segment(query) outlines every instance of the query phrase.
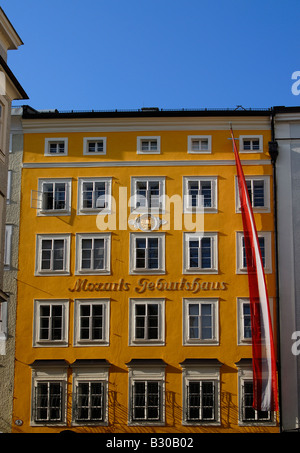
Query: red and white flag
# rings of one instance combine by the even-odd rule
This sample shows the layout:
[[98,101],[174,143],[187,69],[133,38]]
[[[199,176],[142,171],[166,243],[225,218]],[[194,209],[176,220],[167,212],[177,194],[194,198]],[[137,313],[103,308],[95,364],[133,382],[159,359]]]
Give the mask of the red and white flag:
[[255,410],[270,411],[278,410],[277,388],[276,363],[268,294],[256,227],[251,204],[243,171],[232,130],[231,128],[231,133],[237,170],[239,193],[244,235],[244,243],[246,256],[249,287],[252,341],[253,385],[253,406]]

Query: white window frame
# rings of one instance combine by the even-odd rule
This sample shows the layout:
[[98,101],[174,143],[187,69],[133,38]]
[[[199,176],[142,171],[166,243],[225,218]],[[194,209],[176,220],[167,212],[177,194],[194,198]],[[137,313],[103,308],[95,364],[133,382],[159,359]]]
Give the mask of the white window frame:
[[[244,331],[244,321],[243,308],[244,304],[248,304],[250,307],[250,301],[249,297],[238,297],[237,300],[237,344],[240,345],[250,345],[252,342],[252,336],[248,337],[250,338],[245,338]],[[273,298],[269,297],[270,314],[272,325],[273,323]],[[251,327],[251,316],[250,318],[250,329]]]
[[[101,298],[97,299],[75,299],[74,302],[74,346],[80,347],[99,346],[109,346],[110,328],[110,299],[104,299]],[[85,305],[90,305],[88,306],[98,305],[102,305],[102,326],[103,332],[102,339],[90,339],[92,338],[84,339],[80,339],[80,308]],[[91,315],[89,318],[89,330],[91,329],[92,317]]]
[[7,175],[7,188],[6,199],[6,203],[7,205],[11,204],[12,186],[12,184],[13,170],[8,170]]
[[[253,196],[252,199],[252,209],[254,213],[267,213],[271,212],[270,199],[270,176],[266,175],[257,176],[250,176],[246,175],[245,178],[246,182],[251,180],[251,184],[255,181],[263,181],[264,183],[264,200],[265,204],[261,207],[253,206]],[[236,202],[235,205],[236,213],[240,213],[241,211],[239,192],[238,183],[238,179],[236,175],[235,178],[235,198]]]
[[[102,215],[111,214],[112,204],[111,198],[112,194],[112,178],[90,178],[78,177],[78,203],[77,214],[80,215],[98,215],[98,214]],[[104,200],[100,199],[101,205],[105,204],[105,207],[96,207],[97,201],[93,199],[93,204],[96,204],[90,208],[83,207],[83,183],[93,183],[93,185],[98,182],[105,183],[105,191]]]
[[246,363],[237,363],[236,365],[238,369],[238,426],[276,426],[276,420],[275,416],[276,412],[271,411],[269,420],[257,420],[257,411],[255,411],[255,416],[256,420],[244,420],[243,413],[243,390],[245,381],[253,381],[253,371],[252,362],[250,358],[249,363],[245,362]]
[[[165,423],[165,365],[155,364],[153,360],[146,360],[148,359],[142,361],[141,365],[130,364],[126,364],[129,369],[129,389],[128,393],[129,397],[128,412],[128,426],[151,425],[158,425],[163,426]],[[158,382],[160,390],[160,399],[159,404],[160,418],[159,420],[147,419],[148,418],[136,420],[132,418],[133,408],[133,387],[135,382],[149,382],[153,381]]]
[[[272,274],[272,233],[269,231],[257,231],[258,238],[264,237],[265,245],[265,263],[264,270],[265,274]],[[243,267],[243,242],[244,232],[236,232],[236,274],[247,274],[247,267]]]
[[[34,311],[33,334],[33,347],[68,347],[69,317],[69,299],[34,299]],[[62,338],[58,340],[52,339],[44,339],[40,338],[41,317],[40,312],[40,307],[45,306],[50,306],[50,313],[49,318],[50,324],[48,328],[51,331],[52,314],[52,307],[56,305],[62,306]]]
[[[183,370],[182,383],[182,424],[186,426],[205,425],[212,425],[217,426],[221,424],[220,415],[220,399],[221,393],[220,389],[221,385],[220,371],[221,363],[216,364],[212,363],[207,363],[203,360],[194,359],[194,363],[186,363],[184,362],[180,364]],[[195,381],[200,382],[204,382],[206,381],[213,382],[214,386],[214,419],[208,420],[209,419],[189,420],[187,416],[188,408],[188,393],[187,388],[190,383]],[[188,358],[185,362],[189,362]]]
[[7,321],[8,321],[7,317],[8,313],[8,305],[9,301],[5,301],[0,303],[0,356],[6,354],[6,342],[8,334],[8,325]]
[[[218,232],[198,232],[194,233],[183,233],[183,274],[218,274]],[[194,239],[199,241],[203,238],[211,238],[211,264],[212,264],[211,268],[190,267],[189,262],[189,241]]]
[[[134,346],[148,346],[165,345],[165,299],[149,298],[135,298],[133,299],[129,299],[129,345]],[[158,339],[149,339],[145,334],[146,338],[136,338],[135,331],[136,326],[135,307],[138,305],[144,305],[142,304],[148,305],[153,304],[157,304],[158,308]],[[147,327],[148,317],[149,316],[145,316],[145,324],[146,322],[145,331]]]
[[[72,179],[70,178],[42,178],[38,180],[38,188],[37,203],[38,207],[37,211],[37,215],[42,216],[65,216],[71,214],[71,209]],[[66,203],[65,209],[44,209],[43,204],[43,198],[44,192],[43,190],[44,184],[65,184],[65,205]]]
[[[75,275],[87,274],[90,275],[102,275],[106,274],[107,275],[111,273],[111,233],[77,233],[76,236],[76,258]],[[104,239],[104,268],[99,270],[95,269],[86,269],[82,268],[82,240],[89,239],[93,241],[96,239]]]
[[[44,155],[47,156],[64,156],[68,155],[68,138],[66,137],[60,137],[58,138],[45,138],[45,144]],[[50,145],[53,144],[61,144],[59,143],[64,143],[64,153],[58,153],[60,152],[52,153],[50,151]]]
[[[138,136],[137,139],[137,154],[160,154],[161,150],[161,137],[159,136]],[[151,150],[151,144],[149,148],[150,149],[144,150],[146,149],[142,149],[142,142],[145,141],[146,141],[150,143],[152,141],[156,141],[157,146],[155,150]]]
[[13,229],[13,225],[11,224],[6,224],[5,227],[5,232],[4,253],[4,270],[10,270],[12,265],[12,249]]
[[[210,135],[189,135],[188,138],[188,146],[187,144],[188,149],[188,153],[193,154],[210,154],[212,151],[212,136]],[[193,142],[195,141],[199,141],[199,149],[193,149]],[[207,150],[205,147],[202,147],[202,142],[206,141],[208,142]]]
[[[67,370],[68,366],[66,362],[62,365],[53,360],[46,364],[35,365],[35,363],[31,364],[32,370],[32,378],[31,401],[31,426],[62,426],[66,425],[67,405]],[[39,383],[59,383],[61,387],[61,421],[56,420],[50,421],[45,420],[37,421],[34,416],[35,412],[35,402],[36,404],[35,390]]]
[[[191,176],[183,177],[183,199],[184,213],[204,212],[213,213],[218,212],[218,180],[217,176],[201,176],[197,177]],[[191,206],[190,199],[188,192],[188,187],[190,182],[198,182],[198,188],[202,182],[211,181],[211,201],[212,199],[211,207],[205,207],[203,204],[203,196],[198,194],[198,206]]]
[[[159,213],[163,214],[165,211],[165,177],[158,176],[160,177],[132,177],[131,180],[131,212],[136,213],[146,213],[159,214]],[[160,207],[148,207],[149,199],[149,191],[148,187],[145,199],[147,206],[137,206],[138,201],[137,198],[137,186],[136,188],[138,182],[143,182],[147,184],[147,186],[152,182],[159,182],[159,201]]]
[[[147,274],[151,275],[160,274],[165,274],[165,233],[130,233],[130,249],[129,272],[130,275],[139,274]],[[142,239],[145,238],[147,243],[148,238],[158,238],[158,269],[152,269],[147,267],[143,268],[136,268],[136,250],[135,243],[136,239]]]
[[[219,298],[183,298],[183,317],[182,315],[183,323],[183,345],[197,346],[200,345],[219,345]],[[189,304],[198,304],[199,306],[207,304],[210,304],[212,309],[212,338],[208,339],[198,338],[190,338],[189,325]],[[199,332],[201,328],[200,326],[201,320],[201,314],[199,314]]]
[[[72,426],[90,426],[94,425],[101,426],[108,426],[108,396],[109,374],[109,363],[98,363],[102,360],[91,360],[87,362],[79,360],[72,363],[72,385],[73,389],[72,394]],[[83,419],[82,421],[76,419],[77,395],[77,389],[79,383],[101,383],[103,389],[102,402],[103,420],[96,419],[92,420]]]
[[[83,155],[93,156],[96,155],[106,155],[106,144],[107,138],[105,137],[84,137],[83,142]],[[90,152],[89,149],[89,143],[98,143],[96,142],[101,142],[103,147],[103,151],[98,151]]]
[[[263,135],[240,135],[239,138],[239,152],[242,153],[262,153],[263,151]],[[259,149],[256,150],[252,149],[252,144],[251,144],[251,148],[250,150],[244,149],[244,140],[250,140],[251,143],[255,140],[258,140],[259,142]]]
[[[36,234],[36,249],[35,272],[35,276],[45,276],[62,275],[60,274],[69,275],[70,273],[70,234],[55,234],[51,235],[47,234]],[[64,259],[63,263],[64,265],[62,270],[53,270],[51,269],[43,270],[41,266],[42,264],[42,240],[64,240]]]

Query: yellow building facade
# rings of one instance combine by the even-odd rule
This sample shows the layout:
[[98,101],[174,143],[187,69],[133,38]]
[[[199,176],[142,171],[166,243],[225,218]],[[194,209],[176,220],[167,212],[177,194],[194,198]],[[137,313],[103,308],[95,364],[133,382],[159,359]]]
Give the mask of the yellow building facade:
[[23,116],[24,144],[21,196],[20,232],[13,424],[13,432],[52,433],[68,430],[96,433],[164,433],[279,432],[276,414],[252,410],[252,379],[248,281],[243,246],[242,222],[237,194],[236,171],[229,128],[232,124],[237,141],[256,220],[271,304],[273,327],[276,335],[276,293],[272,169],[268,148],[271,137],[269,111],[164,111],[156,109],[144,109],[134,112],[40,112],[26,107]]

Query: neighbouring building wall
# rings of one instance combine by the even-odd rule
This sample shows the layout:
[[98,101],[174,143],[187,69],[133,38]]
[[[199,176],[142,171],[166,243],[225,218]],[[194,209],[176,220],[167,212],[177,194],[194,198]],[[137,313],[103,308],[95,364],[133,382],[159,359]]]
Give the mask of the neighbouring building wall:
[[2,302],[2,312],[3,318],[0,339],[0,380],[2,384],[0,387],[0,431],[5,432],[11,432],[12,404],[13,392],[15,349],[15,331],[16,309],[18,258],[19,226],[21,177],[23,144],[22,126],[21,122],[22,108],[12,109],[12,115],[10,139],[9,153],[8,176],[6,211],[6,223],[5,227],[6,235],[4,259],[4,291],[8,294],[9,298],[7,302]]
[[300,283],[299,279],[300,267],[300,210],[299,206],[300,194],[300,114],[281,113],[275,116],[275,139],[278,143],[278,156],[276,166],[277,170],[278,214],[278,244],[279,264],[280,320],[281,363],[282,423],[282,431],[300,429],[300,383],[299,379],[300,365],[300,349],[297,343],[300,336]]

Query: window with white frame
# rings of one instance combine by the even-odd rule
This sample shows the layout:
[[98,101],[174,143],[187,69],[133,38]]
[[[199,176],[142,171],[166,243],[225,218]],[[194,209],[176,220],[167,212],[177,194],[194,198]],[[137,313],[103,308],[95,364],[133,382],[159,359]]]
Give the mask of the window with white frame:
[[212,149],[211,144],[212,143],[211,136],[201,135],[191,135],[193,136],[188,136],[188,153],[193,153],[197,154],[202,153],[211,153]]
[[158,136],[138,136],[137,139],[137,154],[160,154],[160,137]]
[[151,211],[151,213],[156,213],[163,212],[165,208],[165,177],[157,177],[139,178],[133,177],[131,183],[131,210],[139,212],[146,212]]
[[165,303],[164,299],[130,299],[129,314],[130,321],[129,336],[129,344],[134,345],[163,345],[165,342]]
[[[258,239],[262,261],[265,273],[272,273],[272,269],[271,236],[271,232],[264,232],[258,231]],[[236,247],[237,251],[236,264],[238,274],[248,273],[247,266],[247,258],[246,254],[247,240],[245,244],[244,232],[237,232],[236,237],[237,243]],[[250,250],[251,256],[252,254],[252,250]]]
[[[250,200],[252,206],[253,212],[270,212],[270,176],[245,176],[246,183]],[[236,207],[236,212],[240,212],[241,209],[237,177],[235,179]]]
[[11,269],[12,259],[12,247],[13,229],[13,225],[9,224],[5,225],[5,234],[4,253],[4,270],[8,270]]
[[[237,319],[238,323],[237,325],[238,333],[237,338],[238,336],[238,345],[249,344],[252,342],[251,319],[250,302],[250,298],[237,298]],[[270,312],[271,319],[272,319],[273,303],[273,298],[269,298]],[[259,300],[256,302],[259,303]]]
[[184,210],[185,213],[191,212],[195,212],[198,210],[204,210],[210,212],[217,212],[217,177],[184,177],[183,182]]
[[7,306],[8,302],[6,301],[0,303],[0,355],[5,355],[6,351],[5,343],[6,343],[8,331],[7,320]]
[[49,156],[58,155],[67,155],[68,153],[68,138],[46,138],[45,141],[45,155]]
[[217,233],[201,232],[199,233],[184,233],[183,240],[184,269],[183,270],[184,273],[218,273],[218,237]]
[[106,274],[110,273],[110,253],[111,235],[110,233],[96,234],[87,234],[81,233],[76,235],[76,274]]
[[66,421],[67,372],[67,363],[63,360],[43,360],[39,361],[36,361],[31,365],[32,369],[32,402],[31,425],[64,425]]
[[130,233],[130,274],[140,273],[159,274],[165,273],[165,237],[164,233],[149,233],[145,234],[139,233]]
[[238,297],[238,304],[237,308],[238,312],[238,344],[244,344],[251,343],[252,339],[251,325],[251,321],[250,302],[248,298],[244,299]]
[[57,215],[63,215],[70,214],[71,208],[71,179],[39,179],[38,186],[38,215],[50,215],[52,214]]
[[86,425],[90,424],[107,425],[108,421],[108,386],[109,368],[110,364],[105,359],[87,360],[82,360],[78,359],[72,364],[73,378],[72,425]]
[[70,270],[70,235],[61,234],[47,235],[38,234],[36,242],[36,262],[35,275],[42,275],[69,274]]
[[46,346],[60,346],[64,347],[68,346],[68,336],[69,314],[69,300],[34,300],[34,324],[33,345],[45,347]]
[[86,155],[105,155],[106,153],[106,137],[85,137],[84,139],[83,150],[83,154]]
[[218,344],[219,340],[219,331],[218,326],[219,322],[218,307],[218,299],[213,299],[209,298],[205,299],[193,298],[183,299],[183,345]]
[[78,214],[107,214],[111,212],[111,178],[78,178],[78,203],[79,201],[78,210]]
[[7,175],[7,188],[6,199],[6,203],[9,204],[11,203],[12,185],[12,178],[13,172],[12,170],[8,170]]
[[187,359],[180,364],[183,369],[183,425],[208,424],[213,424],[218,425],[220,422],[220,370],[221,364],[218,360],[212,359]]
[[109,299],[82,299],[78,300],[75,300],[74,317],[75,318],[74,325],[74,346],[92,346],[96,344],[106,346],[109,344],[109,327],[110,305]]
[[252,363],[251,359],[243,359],[236,364],[238,371],[238,379],[239,401],[239,425],[265,425],[263,424],[271,425],[275,425],[275,413],[271,411],[263,411],[257,410],[253,408],[253,372]]
[[262,152],[263,150],[263,136],[261,135],[240,135],[239,138],[239,151],[242,153],[251,153]]
[[164,424],[165,418],[164,410],[165,402],[164,394],[165,368],[166,364],[161,360],[137,360],[133,360],[127,365],[129,369],[129,425]]

